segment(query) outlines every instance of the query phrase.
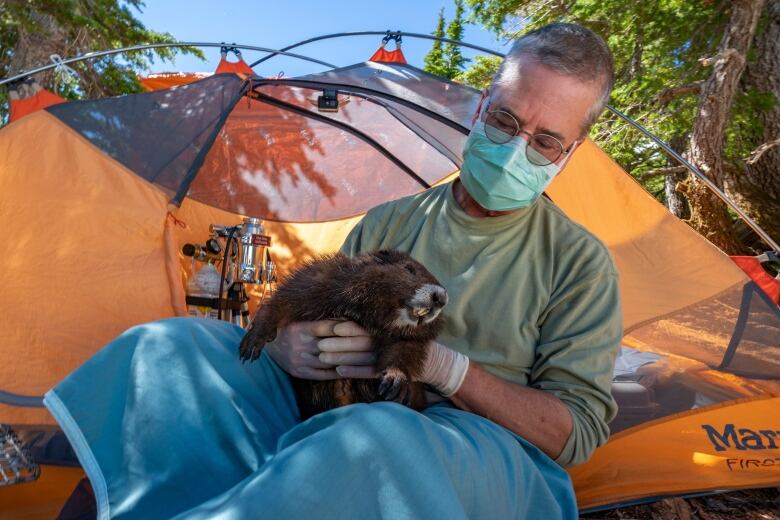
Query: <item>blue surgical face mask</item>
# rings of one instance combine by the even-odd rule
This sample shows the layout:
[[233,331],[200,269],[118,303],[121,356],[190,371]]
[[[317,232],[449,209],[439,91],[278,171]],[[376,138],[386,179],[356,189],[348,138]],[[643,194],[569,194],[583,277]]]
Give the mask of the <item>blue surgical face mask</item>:
[[540,167],[530,162],[526,154],[526,142],[522,137],[516,136],[504,144],[493,143],[485,134],[484,122],[478,120],[472,128],[463,149],[463,163],[460,174],[461,181],[468,192],[480,206],[488,210],[497,211],[505,211],[527,207],[538,199],[563,166],[554,163]]

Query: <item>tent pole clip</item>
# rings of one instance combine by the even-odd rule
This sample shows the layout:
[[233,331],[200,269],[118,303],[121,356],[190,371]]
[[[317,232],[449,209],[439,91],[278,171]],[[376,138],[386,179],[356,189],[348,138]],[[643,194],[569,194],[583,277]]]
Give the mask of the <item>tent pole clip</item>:
[[225,42],[221,42],[220,53],[222,58],[226,58],[228,53],[233,53],[238,60],[242,59],[241,52],[239,48],[237,47],[235,42],[231,44],[226,44]]
[[385,35],[382,40],[382,44],[387,44],[390,40],[394,40],[398,46],[402,43],[402,34],[400,30],[393,32],[387,30]]

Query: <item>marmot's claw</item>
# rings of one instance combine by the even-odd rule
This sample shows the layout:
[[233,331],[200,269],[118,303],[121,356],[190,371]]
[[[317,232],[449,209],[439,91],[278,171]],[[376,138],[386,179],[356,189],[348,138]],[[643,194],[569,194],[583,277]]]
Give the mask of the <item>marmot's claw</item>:
[[381,397],[388,401],[394,401],[404,405],[409,404],[410,396],[410,387],[409,380],[405,374],[400,370],[395,368],[391,368],[382,372],[378,392]]
[[251,344],[249,341],[240,343],[239,354],[240,358],[242,362],[251,361],[255,361],[260,355],[264,346],[265,345],[261,345]]

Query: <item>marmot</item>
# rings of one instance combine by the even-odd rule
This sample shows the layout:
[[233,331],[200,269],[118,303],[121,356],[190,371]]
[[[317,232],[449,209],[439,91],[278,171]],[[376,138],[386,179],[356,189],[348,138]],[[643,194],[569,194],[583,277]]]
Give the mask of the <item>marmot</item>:
[[329,409],[353,403],[392,400],[419,410],[426,405],[423,384],[413,382],[422,369],[427,355],[427,342],[436,338],[443,324],[442,308],[447,304],[447,293],[432,274],[422,265],[403,252],[383,250],[354,257],[337,254],[319,257],[303,265],[282,282],[273,296],[258,311],[240,346],[240,359],[255,361],[265,345],[276,337],[277,329],[294,322],[330,319],[349,319],[361,325],[370,335],[377,355],[376,367],[380,379],[341,379],[329,381],[317,381],[292,378],[302,420]]

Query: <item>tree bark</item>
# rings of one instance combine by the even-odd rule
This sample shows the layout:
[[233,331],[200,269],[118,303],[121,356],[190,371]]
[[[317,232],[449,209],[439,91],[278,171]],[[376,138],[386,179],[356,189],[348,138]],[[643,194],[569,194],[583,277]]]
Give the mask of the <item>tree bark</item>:
[[[756,35],[755,40],[757,60],[747,66],[745,82],[759,91],[774,94],[774,106],[758,115],[764,129],[762,141],[754,144],[757,146],[780,139],[780,0],[768,0],[766,7],[766,19],[761,32]],[[780,240],[780,145],[767,150],[751,165],[749,164],[743,174],[727,181],[733,186],[733,191],[748,214],[777,241]]]
[[[745,68],[747,54],[753,40],[759,18],[766,0],[732,0],[731,12],[717,56],[712,59],[712,73],[702,86],[697,115],[692,132],[689,150],[691,162],[706,176],[723,190],[724,184],[723,159],[724,137],[729,115],[741,76]],[[742,248],[734,233],[724,204],[698,178],[690,177],[683,189],[691,209],[690,224],[704,236],[727,253],[733,254],[741,252]]]

